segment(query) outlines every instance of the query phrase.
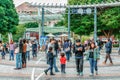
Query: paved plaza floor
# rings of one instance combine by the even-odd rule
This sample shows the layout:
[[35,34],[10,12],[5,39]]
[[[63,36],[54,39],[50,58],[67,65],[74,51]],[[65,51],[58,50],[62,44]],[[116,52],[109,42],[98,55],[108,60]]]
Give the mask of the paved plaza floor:
[[[6,59],[5,60],[1,60],[0,58],[0,80],[120,80],[120,55],[118,55],[117,50],[118,49],[112,51],[114,52],[111,55],[111,56],[113,60],[113,64],[115,65],[109,65],[109,60],[108,62],[105,66],[102,62],[104,61],[105,55],[104,50],[101,51],[101,58],[98,62],[98,71],[99,69],[98,73],[100,74],[93,76],[95,77],[90,77],[89,75],[90,73],[89,62],[85,60],[84,61],[84,75],[82,76],[78,76],[76,72],[76,68],[75,64],[74,53],[72,56],[69,63],[68,61],[67,63],[66,70],[66,74],[61,74],[61,72],[55,73],[57,75],[53,76],[50,76],[48,72],[48,75],[45,75],[43,71],[49,66],[46,63],[45,53],[44,52],[40,52],[38,53],[38,57],[35,59],[32,58],[32,56],[31,56],[31,60],[29,61],[27,61],[27,68],[25,68],[18,70],[14,70],[15,66],[15,61],[9,61],[9,54],[6,55]],[[57,65],[59,69],[60,70],[59,56],[57,59]]]

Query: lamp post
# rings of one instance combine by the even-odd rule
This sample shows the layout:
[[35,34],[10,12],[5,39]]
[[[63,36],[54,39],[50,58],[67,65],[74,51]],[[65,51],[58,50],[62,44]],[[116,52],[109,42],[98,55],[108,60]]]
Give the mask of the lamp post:
[[68,38],[70,39],[71,38],[70,31],[70,6],[68,9]]
[[42,7],[42,25],[41,23],[42,27],[42,36],[44,36],[44,30],[43,32],[44,28],[44,7]]
[[97,40],[97,9],[98,8],[94,7],[94,40],[95,44]]
[[41,32],[41,28],[40,17],[40,8],[38,6],[38,20],[39,32],[39,42],[40,44],[40,40]]

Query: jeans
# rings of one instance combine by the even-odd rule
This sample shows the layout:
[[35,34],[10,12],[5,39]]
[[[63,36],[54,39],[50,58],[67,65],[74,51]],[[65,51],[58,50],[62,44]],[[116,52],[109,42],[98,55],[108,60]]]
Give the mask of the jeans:
[[26,54],[26,59],[30,60],[30,51],[27,51]]
[[56,57],[54,57],[53,62],[53,67],[55,68],[55,72],[59,72],[58,67],[56,65]]
[[34,53],[32,53],[33,57],[37,57],[37,51],[35,50],[31,51]]
[[64,73],[65,73],[65,64],[61,64],[61,72]]
[[14,60],[14,50],[10,50],[10,61],[12,57],[12,60]]
[[50,60],[49,63],[50,67],[46,70],[48,72],[50,69],[50,74],[54,73],[53,72],[53,60]]
[[66,57],[69,62],[70,59],[70,52],[66,52]]
[[55,50],[56,56],[57,58],[58,56],[58,50],[57,49]]
[[83,58],[76,58],[76,68],[78,73],[84,72],[83,71]]
[[113,64],[110,54],[111,53],[107,53],[106,55],[105,62],[106,64],[108,57],[109,59],[111,64],[112,62]]
[[103,48],[101,46],[98,46],[99,50],[99,51]]
[[16,68],[22,68],[22,53],[17,53],[16,56]]
[[98,72],[97,62],[98,61],[93,59],[95,58],[89,58],[90,66],[90,70],[93,75],[94,72],[94,68],[96,72],[97,70]]

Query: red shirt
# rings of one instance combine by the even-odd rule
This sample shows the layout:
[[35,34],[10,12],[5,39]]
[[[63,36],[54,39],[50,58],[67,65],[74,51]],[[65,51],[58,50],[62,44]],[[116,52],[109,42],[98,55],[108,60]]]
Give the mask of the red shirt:
[[62,64],[66,64],[66,57],[61,57],[60,60],[61,65]]

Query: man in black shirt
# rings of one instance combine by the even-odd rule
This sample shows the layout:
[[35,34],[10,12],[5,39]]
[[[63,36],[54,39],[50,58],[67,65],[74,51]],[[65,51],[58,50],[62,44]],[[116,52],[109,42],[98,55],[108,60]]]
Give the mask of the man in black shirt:
[[79,75],[83,76],[83,58],[84,60],[83,56],[85,56],[83,54],[85,50],[83,45],[81,44],[80,40],[76,40],[76,44],[74,46],[74,51],[73,52],[75,53],[76,67],[78,75],[81,74]]

